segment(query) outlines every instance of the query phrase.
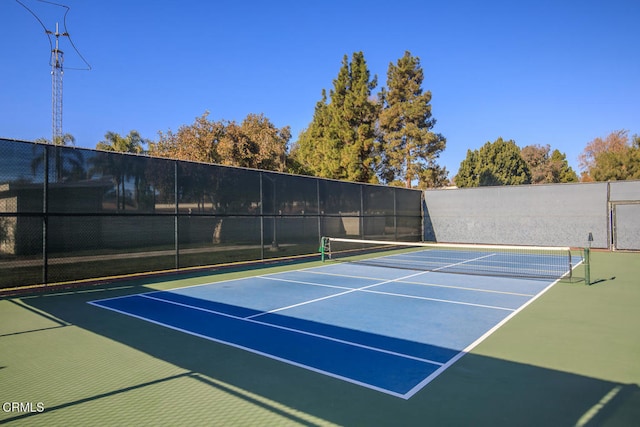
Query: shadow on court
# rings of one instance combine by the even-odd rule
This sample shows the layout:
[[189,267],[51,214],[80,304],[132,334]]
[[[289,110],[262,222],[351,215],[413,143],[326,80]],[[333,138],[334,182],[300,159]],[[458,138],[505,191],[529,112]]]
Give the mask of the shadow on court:
[[[125,360],[110,359],[108,367],[102,366],[93,378],[75,378],[73,369],[69,369],[67,381],[99,381],[112,375],[129,373],[132,383],[116,387],[110,391],[64,400],[70,384],[44,384],[49,380],[44,377],[24,399],[38,399],[38,387],[58,388],[64,402],[50,407],[44,413],[0,414],[0,424],[12,421],[38,424],[38,419],[56,413],[60,419],[86,416],[89,424],[92,414],[83,414],[83,404],[107,401],[117,395],[126,396],[132,392],[148,392],[149,403],[156,397],[153,390],[160,382],[170,394],[172,384],[183,379],[193,379],[199,384],[241,400],[241,411],[266,411],[280,418],[285,424],[314,425],[329,423],[341,425],[532,425],[576,425],[585,426],[608,425],[631,425],[640,418],[640,392],[637,385],[621,383],[474,354],[467,354],[408,401],[268,358],[90,305],[89,301],[143,292],[142,287],[136,286],[116,286],[58,294],[41,295],[20,300],[19,308],[61,327],[72,326],[75,331],[89,332],[98,336],[90,349],[83,347],[83,338],[79,332],[70,331],[71,339],[61,348],[40,350],[68,352],[61,357],[90,358],[93,353],[108,354],[119,344],[137,351]],[[197,409],[173,408],[174,414],[196,424],[214,424],[224,409],[221,402],[212,400]],[[136,374],[144,370],[148,356],[181,369],[180,373],[167,369],[166,375],[159,380],[135,383]],[[131,419],[153,420],[153,406],[110,407],[105,403],[106,411],[131,411]],[[20,331],[20,339],[40,340],[41,347],[48,345],[42,335],[53,332],[35,328]],[[1,397],[3,401],[17,398],[4,388]],[[4,363],[3,375],[10,375],[11,365]],[[47,369],[62,369],[54,364]],[[195,394],[188,399],[199,400]],[[11,338],[0,336],[0,340]]]

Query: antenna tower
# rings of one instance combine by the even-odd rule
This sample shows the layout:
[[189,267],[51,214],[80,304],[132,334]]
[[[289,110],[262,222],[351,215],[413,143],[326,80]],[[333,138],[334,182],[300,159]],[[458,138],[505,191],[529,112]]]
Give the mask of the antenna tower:
[[46,33],[55,36],[55,47],[51,52],[51,57],[52,95],[52,144],[61,144],[63,133],[62,128],[63,106],[63,76],[64,72],[63,67],[64,52],[59,49],[59,37],[64,36],[69,37],[68,32],[60,33],[58,23],[56,23],[56,27],[55,34],[47,29]]

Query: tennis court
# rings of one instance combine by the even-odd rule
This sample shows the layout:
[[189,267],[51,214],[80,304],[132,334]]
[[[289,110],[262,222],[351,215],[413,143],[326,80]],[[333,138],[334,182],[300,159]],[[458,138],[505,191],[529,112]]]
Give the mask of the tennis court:
[[[158,291],[93,301],[94,305],[210,340],[226,344],[405,399],[410,398],[444,370],[546,290],[561,277],[571,274],[570,253],[548,254],[539,250],[514,256],[511,250],[505,253],[498,247],[449,247],[433,246],[427,247],[416,246],[411,251],[387,252],[354,259],[350,262],[329,262],[322,266],[224,281],[167,291]],[[346,239],[336,239],[333,243],[357,244]],[[495,268],[497,274],[485,275]],[[573,257],[573,262],[580,263],[580,258]],[[477,270],[479,274],[467,274]]]
[[[99,285],[3,298],[0,302],[0,379],[3,401],[44,403],[44,412],[0,412],[0,424],[13,425],[332,425],[576,425],[637,426],[640,405],[637,327],[639,319],[638,253],[593,253],[592,286],[566,278],[543,290],[553,282],[501,277],[418,272],[400,268],[379,270],[374,264],[315,263],[132,278]],[[276,326],[293,325],[310,336],[308,352],[326,358],[315,335],[324,335],[350,342],[424,359],[442,357],[443,368],[467,343],[433,345],[427,335],[439,329],[455,330],[455,336],[464,336],[471,324],[460,321],[460,312],[470,316],[485,309],[460,304],[433,317],[428,311],[455,304],[387,294],[428,296],[400,288],[434,292],[428,298],[466,302],[460,295],[477,295],[463,288],[493,290],[509,281],[511,293],[536,294],[515,287],[535,285],[543,294],[519,305],[514,297],[504,295],[502,300],[475,300],[472,304],[501,305],[511,299],[514,316],[505,311],[502,324],[408,399],[389,392],[393,384],[410,384],[405,365],[373,366],[377,376],[387,377],[384,392],[346,378],[356,372],[358,351],[341,350],[342,359],[331,363],[344,369],[333,376],[311,370],[308,356],[297,366],[255,352],[258,343],[289,348],[299,340],[297,331],[278,343]],[[192,317],[188,333],[98,307],[96,301],[133,304],[147,296],[178,298],[227,314],[228,322],[211,322],[233,338],[246,333],[253,351],[192,334],[203,326],[192,321],[196,312],[210,313],[185,307]],[[325,295],[355,291],[318,301],[314,311],[309,304],[253,318],[268,325],[257,325],[250,335],[249,316],[290,305],[293,294],[303,302],[315,299],[318,286],[298,283],[303,277],[319,284],[342,287]],[[421,275],[356,291],[369,285],[416,273]],[[413,379],[418,385],[429,377],[423,371]],[[181,306],[162,303],[160,311]],[[366,374],[361,379],[376,382],[375,375]],[[137,309],[136,316],[153,316]],[[254,291],[272,290],[258,297]],[[388,275],[370,274],[374,271],[385,271]],[[363,270],[370,280],[360,279]],[[374,320],[364,317],[375,312]]]

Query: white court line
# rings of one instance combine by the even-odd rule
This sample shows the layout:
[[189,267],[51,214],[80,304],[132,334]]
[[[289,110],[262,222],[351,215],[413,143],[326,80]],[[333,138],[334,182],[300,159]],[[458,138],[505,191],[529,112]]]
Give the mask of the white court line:
[[411,295],[380,291],[369,290],[365,290],[364,292],[399,297],[415,299],[423,300],[453,304],[471,306],[475,307],[484,308],[507,311],[514,311],[515,309],[505,307],[486,305],[481,304],[450,300]]
[[[386,291],[377,291],[369,289],[365,289],[368,287],[356,288],[351,288],[317,283],[267,277],[263,277],[264,279],[306,285],[325,287],[350,291],[359,291],[376,294],[415,299],[438,302],[453,304],[463,305],[500,310],[513,311],[514,309],[506,307],[495,306],[452,300],[428,297],[416,295],[398,293]],[[257,317],[269,313],[268,311],[250,316],[247,318]],[[343,292],[343,293],[332,295],[335,296],[343,295],[350,292]],[[372,284],[371,286],[377,286],[387,282]],[[293,305],[288,308],[295,307],[298,305]],[[285,308],[276,309],[281,310],[287,309]],[[401,282],[405,284],[410,282]],[[330,296],[323,298],[329,298]]]
[[[530,256],[525,266],[523,267],[521,262],[509,258],[498,261],[497,264],[505,266],[515,266],[530,270],[534,270],[541,266],[547,267],[548,263],[542,262],[545,258],[545,254],[526,254]],[[417,260],[427,264],[444,261],[451,260],[451,257],[447,256],[430,256],[426,257],[422,255],[425,251],[421,252],[413,252],[390,255],[388,256],[406,262],[409,260]],[[557,256],[550,256],[546,255],[546,258],[557,259]],[[500,253],[496,253],[496,255],[503,255]],[[465,252],[456,252],[462,254]],[[479,265],[483,265],[481,262]]]
[[241,321],[283,330],[339,343],[351,346],[388,354],[403,358],[419,361],[425,363],[441,366],[444,363],[396,352],[376,347],[366,345],[333,337],[284,326],[269,323],[252,319],[249,317],[242,317],[200,307],[156,297],[148,295],[140,295],[141,297],[161,302],[218,315]]
[[[448,261],[452,259],[447,256],[431,256],[432,251],[438,252],[438,248],[432,248],[424,250],[397,254],[386,255],[370,258],[367,260],[373,260],[391,258],[396,259],[405,264],[414,266],[419,263],[426,266],[433,265],[440,265],[442,261]],[[497,262],[507,267],[498,268],[493,264],[484,264],[481,262],[476,264],[477,267],[490,266],[492,271],[502,270],[504,272],[511,271],[509,267],[516,266],[523,272],[531,272],[531,276],[536,276],[536,273],[540,271],[539,266],[548,267],[548,263],[530,263],[524,267],[516,261],[503,260]],[[431,270],[436,271],[467,263],[481,260],[493,256],[499,256],[503,254],[496,252],[492,252],[487,255],[437,268]],[[560,271],[551,270],[552,274],[546,280],[554,280],[562,271],[564,273],[559,275],[563,277],[566,273],[562,267]],[[465,254],[475,254],[476,252],[463,250],[458,252],[460,255]],[[491,246],[477,245],[476,248],[484,247],[489,250]],[[461,245],[451,244],[450,247],[465,246]],[[430,254],[426,259],[422,254]],[[345,241],[342,239],[336,238],[335,241]],[[540,247],[540,249],[552,249],[547,247]],[[564,249],[569,250],[569,248],[554,248],[557,249]],[[514,247],[503,246],[505,249]],[[415,263],[416,259],[422,262]],[[534,257],[541,258],[539,254]],[[379,266],[384,267],[384,263]],[[549,270],[544,271],[549,272]]]
[[[275,281],[307,285],[314,286],[324,287],[343,290],[354,289],[349,287],[343,286],[334,285],[319,283],[303,281],[299,280],[279,278],[266,276],[256,276],[263,279]],[[383,278],[378,280],[384,280]]]
[[[405,279],[429,273],[429,271],[421,271],[419,272],[393,279],[387,280],[358,288],[351,288],[347,291],[323,297],[317,298],[299,303],[279,308],[247,317],[248,318],[252,318],[285,310],[325,300],[368,289],[379,285],[401,281]],[[489,257],[496,254],[490,254],[453,264],[441,267],[446,268]],[[439,269],[435,269],[431,271],[436,271]]]
[[[470,352],[477,346],[502,326],[540,297],[566,276],[569,272],[551,283],[540,292],[506,317],[501,321],[448,361],[418,384],[411,390],[405,394],[405,399],[409,399],[416,393],[451,366],[466,354]],[[574,266],[574,269],[578,267],[583,262],[581,261]]]
[[275,309],[260,313],[247,317],[249,319],[297,307],[333,298],[364,290],[387,283],[394,282],[406,278],[408,278],[423,274],[425,272],[420,272],[405,276],[400,278],[387,280],[358,288],[348,288],[343,292],[341,292],[334,294],[305,301],[287,306]]
[[[215,338],[214,337],[198,333],[188,329],[181,328],[176,326],[151,319],[126,311],[106,306],[99,305],[103,301],[113,300],[119,298],[110,298],[102,300],[88,302],[90,304],[100,308],[105,309],[135,318],[154,324],[184,333],[211,341],[227,345],[252,353],[295,366],[324,375],[367,388],[400,398],[405,398],[403,394],[399,393],[345,376],[330,372],[297,362],[249,347]],[[150,297],[140,294],[138,295],[130,295],[122,298],[127,298],[133,296],[139,296],[154,299]],[[438,362],[433,362],[437,365],[443,365]],[[225,313],[216,313],[223,315]]]
[[[406,281],[403,280],[402,283],[431,287],[437,287],[470,291],[479,292],[500,294],[516,296],[531,297],[536,294],[531,294],[512,292],[495,290],[480,288],[472,288],[460,286],[448,285],[433,283]],[[330,273],[318,271],[305,271],[305,273],[310,273],[318,275],[326,275],[340,277],[359,279],[380,280],[385,280],[381,278],[368,277],[344,274]]]
[[[100,301],[105,301],[138,296],[170,303],[218,314],[222,316],[233,317],[248,322],[254,322],[275,328],[288,329],[297,333],[317,336],[321,338],[368,349],[368,346],[321,335],[270,324],[251,319],[240,318],[226,314],[165,300],[150,296],[150,294],[165,292],[172,292],[165,290],[153,291],[148,293],[111,298],[90,302],[90,304],[94,305],[137,318],[207,339],[229,345],[259,354],[316,372],[340,379],[404,399],[409,399],[422,388],[454,363],[492,333],[558,282],[558,278],[532,299],[506,317],[505,319],[444,364],[439,362],[431,361],[382,349],[370,348],[374,351],[379,351],[403,357],[410,358],[439,366],[435,372],[427,377],[405,394],[397,393],[330,372],[324,371],[295,362],[270,354],[261,352],[257,350],[196,333],[127,312],[100,305]],[[177,289],[221,284],[227,282],[232,282],[252,279],[252,277],[245,278],[234,279],[189,286]],[[296,270],[311,272],[319,267],[315,266]],[[270,274],[255,277],[262,277],[281,274],[283,272],[275,272]],[[411,277],[430,272],[420,272],[404,277]],[[400,278],[386,281],[381,283],[400,281],[404,278]],[[474,261],[473,259],[457,263],[461,264]],[[318,273],[322,275],[331,273]],[[574,266],[575,269],[581,262]],[[369,289],[368,292],[376,292]],[[446,286],[444,285],[432,285],[436,286]],[[490,254],[485,257],[494,255]]]

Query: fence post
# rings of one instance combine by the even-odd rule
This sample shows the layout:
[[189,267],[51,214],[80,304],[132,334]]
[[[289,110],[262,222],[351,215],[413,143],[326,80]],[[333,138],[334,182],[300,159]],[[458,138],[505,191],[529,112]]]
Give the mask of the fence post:
[[48,283],[48,213],[49,167],[49,153],[50,149],[49,145],[44,145],[43,164],[44,169],[43,188],[43,199],[42,222],[42,259],[43,263],[42,270],[42,280],[45,285]]
[[178,161],[174,159],[174,202],[175,206],[174,219],[174,234],[175,256],[175,268],[177,271],[180,267],[179,246],[179,204],[178,191],[179,187],[178,178]]

